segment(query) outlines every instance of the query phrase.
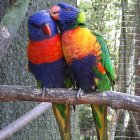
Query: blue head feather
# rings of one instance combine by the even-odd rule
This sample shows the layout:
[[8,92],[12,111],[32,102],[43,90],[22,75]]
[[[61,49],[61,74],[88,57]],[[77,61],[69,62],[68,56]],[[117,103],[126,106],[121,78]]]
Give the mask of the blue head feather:
[[58,6],[60,6],[60,10],[61,9],[59,13],[59,16],[60,18],[58,22],[60,29],[61,32],[63,32],[67,30],[71,29],[77,26],[77,20],[79,12],[80,12],[79,9],[78,9],[75,7],[66,3],[64,3],[60,2],[62,3],[57,3]]
[[70,9],[71,11],[75,11],[80,12],[78,11],[80,10],[75,7],[69,4],[61,2],[57,3],[57,6],[58,4],[61,8],[66,9]]
[[[48,11],[46,10],[42,10],[40,11],[39,11],[33,14],[33,15],[29,17],[28,22],[29,38],[30,40],[39,41],[43,40],[44,39],[50,38],[57,34],[58,33],[56,24],[52,18],[50,16]],[[51,36],[49,36],[43,32],[42,28],[44,24],[49,24],[50,28],[51,28],[51,32],[52,32]]]

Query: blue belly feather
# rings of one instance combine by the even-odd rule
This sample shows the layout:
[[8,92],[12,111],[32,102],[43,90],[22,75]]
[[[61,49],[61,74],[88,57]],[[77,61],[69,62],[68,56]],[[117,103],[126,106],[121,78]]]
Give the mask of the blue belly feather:
[[95,86],[95,82],[94,82],[93,78],[97,77],[96,76],[93,71],[93,66],[94,66],[96,61],[96,57],[92,55],[89,55],[81,59],[76,59],[71,63],[73,64],[69,64],[69,67],[74,79],[79,87],[86,91],[92,90],[92,87]]
[[29,61],[29,68],[31,72],[32,72],[36,79],[37,80],[41,82],[44,87],[49,88],[64,88],[65,86],[64,87],[64,82],[66,78],[67,74],[67,66],[65,61],[64,58],[63,58],[51,63],[34,64],[33,63]]

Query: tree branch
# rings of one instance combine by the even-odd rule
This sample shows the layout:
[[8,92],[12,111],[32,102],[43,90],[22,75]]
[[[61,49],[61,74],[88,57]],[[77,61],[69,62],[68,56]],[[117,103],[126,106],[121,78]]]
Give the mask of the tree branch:
[[46,93],[43,97],[42,95],[42,91],[43,90],[32,87],[26,86],[16,86],[0,85],[0,101],[18,101],[16,100],[24,101],[28,101],[47,102],[63,103],[76,104],[93,104],[104,105],[109,106],[116,109],[122,109],[140,112],[140,96],[129,95],[129,94],[112,91],[109,91],[102,93],[97,94],[97,92],[92,92],[92,94],[85,94],[80,97],[77,100],[76,96],[77,92],[76,90],[66,89],[48,89],[47,88]]
[[29,1],[31,0],[16,0],[13,4],[8,10],[7,14],[5,14],[1,22],[0,23],[0,63],[5,54],[14,37],[14,36],[16,33],[26,13],[26,11],[28,7]]

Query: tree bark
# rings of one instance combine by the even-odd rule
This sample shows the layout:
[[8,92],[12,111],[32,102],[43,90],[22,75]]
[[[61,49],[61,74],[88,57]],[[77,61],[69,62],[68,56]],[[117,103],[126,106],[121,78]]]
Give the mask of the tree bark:
[[[26,64],[27,66],[26,47],[28,39],[28,33],[27,24],[29,16],[33,14],[35,12],[43,9],[47,9],[51,6],[53,5],[52,0],[48,1],[49,0],[30,0],[29,6],[25,16],[22,23],[17,32],[11,44],[1,62],[0,67],[0,84],[5,85],[3,84],[12,85],[26,85],[35,86],[36,84],[35,77],[34,79],[33,75],[25,70]],[[52,110],[48,110],[50,111],[46,112],[39,117],[40,118],[36,120],[28,125],[27,125],[22,129],[20,130],[11,137],[10,140],[21,139],[30,139],[37,140],[42,139],[52,140],[50,139],[56,140],[61,139],[60,136],[58,126],[54,117]],[[0,120],[0,129],[2,129],[15,120],[24,114],[37,105],[38,105],[39,102],[33,102],[18,101],[14,102],[1,102],[0,105],[0,113],[1,111]],[[78,120],[74,121],[77,119],[78,110],[78,106],[75,113],[72,112],[71,118],[72,128],[72,138],[79,137],[79,135]],[[2,0],[3,2],[7,4],[5,9],[2,15],[3,17],[7,10],[11,11],[7,9],[6,8],[10,8],[10,4],[11,6],[16,0]],[[75,4],[77,0],[65,0],[65,2],[72,3],[70,4]],[[26,3],[26,0],[25,1],[23,0],[23,8]],[[0,6],[4,7],[2,2]],[[22,19],[17,16],[16,14],[17,19]],[[16,13],[20,15],[20,12]],[[75,131],[75,127],[76,129],[78,131]],[[58,0],[55,1],[58,2]],[[14,26],[17,24],[13,25]]]
[[119,113],[119,111],[114,110],[111,120],[110,131],[109,130],[110,134],[109,136],[110,136],[109,140],[114,140],[115,139],[115,135],[117,124]]
[[0,63],[2,59],[11,43],[18,29],[22,22],[24,16],[25,16],[27,8],[28,8],[28,5],[30,0],[17,0],[17,1],[13,3],[13,4],[9,9],[7,13],[6,15],[5,13],[5,15],[0,23]]
[[[135,8],[136,10],[135,21],[136,19],[135,30],[135,95],[140,97],[140,91],[139,93],[140,87],[140,81],[139,83],[140,79],[140,23],[139,25],[140,21],[140,1],[138,0],[136,0]],[[140,113],[133,113],[133,117],[131,114],[132,118],[132,122],[134,126],[134,130],[136,130],[135,128],[140,131]],[[138,135],[137,131],[134,131],[134,137],[139,137],[140,140],[140,135]]]
[[135,129],[135,131],[133,131],[137,134],[135,135],[140,138],[140,132],[139,127],[134,116],[133,112],[130,112],[130,116],[134,125]]
[[122,109],[140,112],[140,97],[138,96],[134,96],[129,94],[111,91],[109,91],[102,93],[97,94],[97,92],[94,92],[90,94],[85,94],[80,97],[77,99],[76,97],[77,91],[68,89],[46,89],[46,93],[44,94],[43,94],[41,89],[33,88],[35,87],[23,86],[14,86],[0,85],[0,101],[18,101],[16,100],[24,101],[28,101],[47,102],[63,103],[76,104],[93,104],[104,105],[109,106],[115,109]]

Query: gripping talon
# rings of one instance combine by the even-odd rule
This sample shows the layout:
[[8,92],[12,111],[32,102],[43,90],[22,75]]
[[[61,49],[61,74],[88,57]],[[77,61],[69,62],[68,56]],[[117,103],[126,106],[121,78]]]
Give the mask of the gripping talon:
[[47,91],[47,88],[45,87],[43,87],[42,91],[42,95],[41,93],[42,97],[44,97]]
[[84,93],[82,89],[80,88],[77,93],[77,96],[76,97],[78,98],[84,94],[82,93]]

